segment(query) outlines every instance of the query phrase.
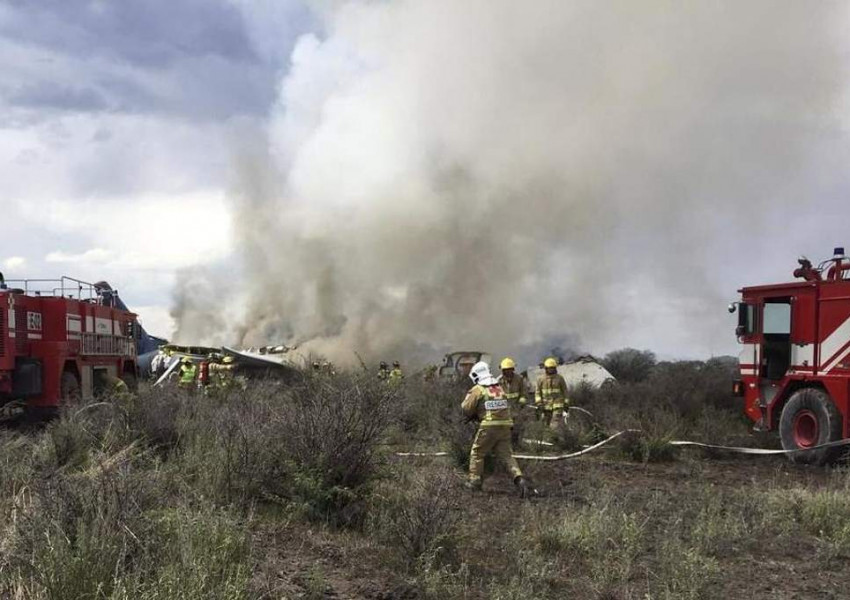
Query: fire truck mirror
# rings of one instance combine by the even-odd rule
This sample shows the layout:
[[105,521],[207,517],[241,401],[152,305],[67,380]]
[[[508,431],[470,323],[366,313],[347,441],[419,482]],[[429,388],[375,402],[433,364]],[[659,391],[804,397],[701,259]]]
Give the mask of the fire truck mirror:
[[736,328],[736,333],[737,337],[741,337],[751,335],[754,331],[754,306],[743,302],[738,303],[738,324]]

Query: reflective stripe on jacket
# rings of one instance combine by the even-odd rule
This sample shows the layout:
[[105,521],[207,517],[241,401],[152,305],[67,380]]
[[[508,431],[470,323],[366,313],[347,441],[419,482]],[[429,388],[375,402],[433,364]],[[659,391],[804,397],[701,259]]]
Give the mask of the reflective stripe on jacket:
[[507,399],[514,405],[521,407],[527,403],[527,388],[525,380],[522,376],[515,374],[510,381],[503,376],[499,378],[499,383],[503,390]]
[[544,375],[538,379],[535,397],[535,404],[542,407],[546,410],[562,410],[567,403],[567,395],[566,383],[563,377],[557,373],[552,375]]
[[513,422],[509,403],[500,385],[495,384],[491,386],[476,385],[469,391],[462,404],[463,412],[470,417],[477,417],[481,427],[504,426],[512,426]]
[[193,364],[189,365],[185,365],[181,367],[180,378],[180,384],[189,384],[194,382],[197,370],[196,365]]

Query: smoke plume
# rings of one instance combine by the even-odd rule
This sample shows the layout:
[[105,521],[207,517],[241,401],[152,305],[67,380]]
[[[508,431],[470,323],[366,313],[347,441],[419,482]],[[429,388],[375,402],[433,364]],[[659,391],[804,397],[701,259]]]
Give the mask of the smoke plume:
[[354,362],[354,350],[369,359],[434,359],[434,348],[483,348],[500,354],[565,335],[599,351],[624,345],[653,344],[653,330],[675,351],[702,355],[735,341],[722,310],[735,291],[720,284],[721,272],[748,250],[747,236],[764,235],[800,200],[835,185],[835,165],[846,158],[846,142],[837,138],[837,106],[844,92],[843,31],[847,21],[842,3],[763,0],[706,2],[563,0],[403,0],[380,2],[364,0],[330,4],[324,11],[324,31],[300,38],[267,128],[244,135],[238,145],[231,201],[242,266],[241,318],[224,324],[192,318],[185,295],[204,286],[182,284],[178,309],[181,337],[247,345],[288,342],[343,362]]

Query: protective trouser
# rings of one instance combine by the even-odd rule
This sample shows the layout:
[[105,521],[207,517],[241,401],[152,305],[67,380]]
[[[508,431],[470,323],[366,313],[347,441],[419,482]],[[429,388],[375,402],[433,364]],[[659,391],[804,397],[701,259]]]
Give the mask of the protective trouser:
[[511,433],[511,426],[492,426],[479,428],[474,439],[470,455],[470,463],[469,478],[472,483],[480,483],[483,475],[485,458],[488,454],[492,453],[498,461],[503,463],[507,467],[513,478],[522,476],[522,472],[516,460],[512,456]]

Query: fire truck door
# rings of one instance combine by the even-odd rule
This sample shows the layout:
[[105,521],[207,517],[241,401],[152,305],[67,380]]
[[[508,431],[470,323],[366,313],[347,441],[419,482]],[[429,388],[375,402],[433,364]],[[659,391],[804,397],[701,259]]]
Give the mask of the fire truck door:
[[776,381],[782,379],[786,374],[791,363],[791,298],[772,298],[766,299],[762,307],[762,343],[761,352],[760,377],[769,381]]

